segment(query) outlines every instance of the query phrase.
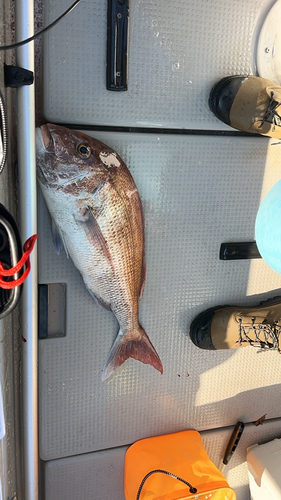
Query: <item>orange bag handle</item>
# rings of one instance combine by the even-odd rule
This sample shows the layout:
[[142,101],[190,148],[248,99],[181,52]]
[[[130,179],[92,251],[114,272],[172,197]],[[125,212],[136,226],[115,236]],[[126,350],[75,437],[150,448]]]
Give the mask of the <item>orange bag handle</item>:
[[197,489],[190,484],[189,482],[178,476],[168,471],[160,469],[155,469],[146,474],[141,483],[138,491],[137,494],[136,500],[138,500],[140,499],[140,495],[145,482],[152,474],[157,473],[162,473],[170,476],[180,481],[189,487],[191,495],[197,493]]

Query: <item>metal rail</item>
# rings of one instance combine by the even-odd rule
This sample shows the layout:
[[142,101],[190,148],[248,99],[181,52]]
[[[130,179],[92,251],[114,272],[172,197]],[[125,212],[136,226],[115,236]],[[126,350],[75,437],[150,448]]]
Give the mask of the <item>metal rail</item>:
[[[38,500],[38,365],[37,304],[37,261],[36,252],[33,252],[31,262],[31,272],[25,283],[22,298],[22,316],[21,320],[22,330],[22,391],[23,425],[22,434],[23,438],[24,500]],[[35,97],[34,84],[17,88],[17,124],[18,146],[19,182],[19,205],[21,237],[23,241],[37,232],[37,203],[36,180],[35,131]],[[16,42],[34,35],[34,0],[16,0]],[[17,49],[17,65],[34,72],[34,42],[31,42]]]
[[[12,266],[15,266],[19,260],[18,255],[17,243],[15,234],[13,229],[11,225],[5,218],[0,215],[0,223],[5,229],[7,233],[9,241],[10,248],[11,262]],[[19,300],[21,292],[20,287],[17,287],[11,290],[10,295],[4,309],[0,314],[0,319],[2,319],[12,311],[17,304]],[[14,273],[14,279],[19,279],[19,273]]]

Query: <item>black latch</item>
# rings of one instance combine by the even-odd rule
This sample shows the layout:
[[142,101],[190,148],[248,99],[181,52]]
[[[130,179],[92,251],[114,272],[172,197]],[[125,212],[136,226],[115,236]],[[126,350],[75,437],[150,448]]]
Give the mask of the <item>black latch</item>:
[[33,84],[34,80],[34,75],[32,71],[16,66],[4,64],[4,78],[5,86],[8,87],[17,88],[24,85],[29,85]]

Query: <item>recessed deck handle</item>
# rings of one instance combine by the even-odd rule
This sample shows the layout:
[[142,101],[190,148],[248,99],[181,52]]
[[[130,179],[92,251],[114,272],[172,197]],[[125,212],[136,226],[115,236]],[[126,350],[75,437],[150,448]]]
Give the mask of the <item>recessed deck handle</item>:
[[107,90],[114,91],[124,91],[128,90],[128,36],[129,14],[129,0],[108,0],[107,31],[107,61],[106,84]]
[[250,259],[254,259],[261,258],[260,254],[255,241],[249,242],[238,242],[222,243],[220,249],[220,260],[231,260]]

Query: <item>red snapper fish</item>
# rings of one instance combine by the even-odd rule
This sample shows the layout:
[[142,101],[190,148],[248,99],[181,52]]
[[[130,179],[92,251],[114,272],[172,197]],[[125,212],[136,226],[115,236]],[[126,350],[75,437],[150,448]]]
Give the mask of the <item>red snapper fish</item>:
[[82,133],[52,124],[46,124],[36,129],[36,149],[37,177],[47,206],[51,216],[53,240],[58,254],[63,247],[81,274],[87,289],[98,304],[113,312],[119,324],[120,329],[107,358],[102,374],[102,380],[108,378],[124,361],[130,357],[152,366],[163,373],[161,360],[138,319],[138,304],[144,288],[145,278],[143,211],[139,194],[131,174],[123,161],[116,152],[101,142]]

